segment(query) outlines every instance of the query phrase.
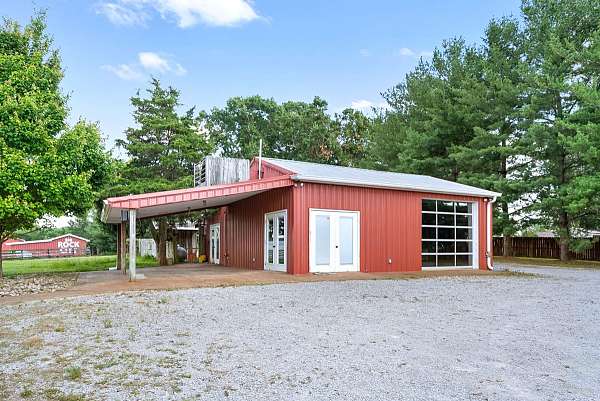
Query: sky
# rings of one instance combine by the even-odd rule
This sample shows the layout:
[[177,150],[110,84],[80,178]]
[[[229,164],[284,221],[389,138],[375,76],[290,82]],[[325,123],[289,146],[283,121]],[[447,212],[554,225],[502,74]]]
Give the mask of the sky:
[[444,39],[461,36],[469,43],[480,43],[485,26],[491,18],[519,14],[519,0],[373,0],[368,2],[356,0],[102,0],[95,1],[51,0],[20,1],[0,0],[2,15],[26,24],[35,9],[47,9],[48,29],[61,53],[65,76],[62,89],[69,95],[70,123],[76,122],[81,117],[99,123],[108,147],[113,147],[115,138],[123,138],[125,129],[133,124],[129,99],[140,89],[145,90],[151,75],[180,90],[182,103],[187,107],[196,106],[199,111],[222,107],[229,97],[259,95],[281,102],[289,100],[310,101],[315,95],[326,99],[332,113],[348,107],[368,109],[382,104],[381,92],[399,83],[418,61],[419,57],[430,57],[431,53]]

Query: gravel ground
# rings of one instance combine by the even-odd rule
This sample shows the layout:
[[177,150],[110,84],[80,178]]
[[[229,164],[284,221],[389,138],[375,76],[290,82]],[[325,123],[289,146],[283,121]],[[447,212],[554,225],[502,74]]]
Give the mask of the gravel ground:
[[442,278],[407,280],[330,282],[136,293],[74,298],[0,307],[0,399],[101,400],[269,400],[591,400],[600,399],[600,270],[524,269],[544,276]]
[[21,275],[13,277],[6,277],[0,281],[0,298],[4,297],[47,292],[54,292],[59,290],[68,288],[74,285],[77,279],[78,273],[42,274],[33,274]]

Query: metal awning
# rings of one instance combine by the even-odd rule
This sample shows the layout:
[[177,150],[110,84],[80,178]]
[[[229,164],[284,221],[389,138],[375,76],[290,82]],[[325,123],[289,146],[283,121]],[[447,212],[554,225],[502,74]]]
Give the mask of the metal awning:
[[106,223],[116,224],[121,222],[121,211],[130,210],[135,210],[138,219],[178,214],[226,205],[272,189],[292,186],[295,185],[288,174],[276,177],[246,181],[230,184],[191,188],[109,198],[104,201],[101,220]]

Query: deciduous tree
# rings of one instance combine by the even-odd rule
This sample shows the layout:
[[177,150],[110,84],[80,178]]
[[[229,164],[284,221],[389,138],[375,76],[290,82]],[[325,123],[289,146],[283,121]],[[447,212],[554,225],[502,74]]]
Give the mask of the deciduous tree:
[[[46,33],[45,17],[43,13],[37,15],[24,27],[8,19],[0,29],[0,244],[10,237],[16,230],[32,228],[38,219],[48,215],[83,214],[90,208],[96,196],[96,192],[109,174],[109,157],[103,148],[98,126],[81,120],[72,128],[66,127],[65,120],[67,115],[66,98],[60,91],[60,85],[63,75],[58,51],[52,49],[52,39]],[[2,259],[0,254],[0,278],[2,275]]]

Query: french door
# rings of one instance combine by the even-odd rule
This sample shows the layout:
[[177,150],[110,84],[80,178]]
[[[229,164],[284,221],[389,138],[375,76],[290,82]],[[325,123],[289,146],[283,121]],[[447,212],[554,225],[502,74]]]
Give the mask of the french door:
[[265,228],[264,237],[265,241],[264,256],[264,269],[269,270],[287,272],[287,210],[282,210],[265,214]]
[[347,272],[360,270],[359,255],[360,251],[359,234],[359,212],[353,211],[340,211],[311,209],[309,221],[310,227],[310,272]]
[[220,223],[210,225],[210,229],[209,242],[210,245],[209,254],[210,263],[215,264],[220,264]]

